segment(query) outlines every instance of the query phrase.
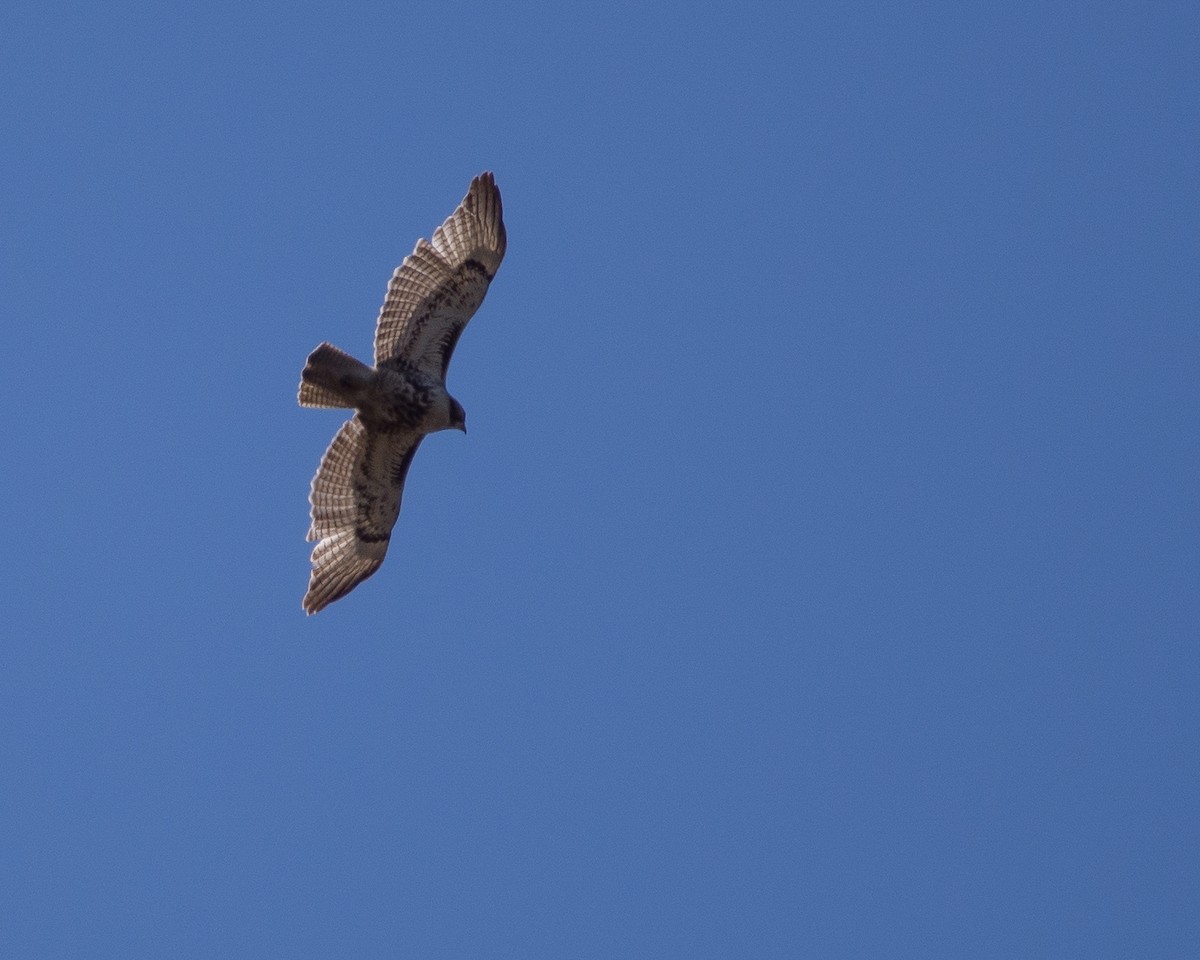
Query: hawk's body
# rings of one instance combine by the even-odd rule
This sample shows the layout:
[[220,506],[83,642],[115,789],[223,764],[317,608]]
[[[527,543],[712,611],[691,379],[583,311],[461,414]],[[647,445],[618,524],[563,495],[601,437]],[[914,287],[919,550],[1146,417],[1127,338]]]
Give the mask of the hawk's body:
[[395,271],[376,325],[374,368],[325,343],[312,352],[303,372],[298,401],[304,406],[354,408],[357,414],[342,426],[321,461],[310,494],[312,524],[307,538],[317,541],[312,553],[313,570],[303,606],[310,615],[347,593],[381,566],[398,515],[406,472],[424,435],[443,429],[466,429],[463,408],[447,392],[444,381],[451,354],[466,324],[481,303],[506,250],[500,194],[489,172],[474,179],[462,203],[434,234],[432,241],[419,240],[414,250]]

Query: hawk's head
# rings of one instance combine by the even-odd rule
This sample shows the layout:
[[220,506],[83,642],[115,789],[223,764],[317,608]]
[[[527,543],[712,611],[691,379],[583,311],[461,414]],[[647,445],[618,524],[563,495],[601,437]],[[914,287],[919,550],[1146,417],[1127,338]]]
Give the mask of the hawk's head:
[[458,401],[451,397],[450,400],[450,428],[458,429],[466,434],[466,427],[465,423],[466,419],[465,410]]

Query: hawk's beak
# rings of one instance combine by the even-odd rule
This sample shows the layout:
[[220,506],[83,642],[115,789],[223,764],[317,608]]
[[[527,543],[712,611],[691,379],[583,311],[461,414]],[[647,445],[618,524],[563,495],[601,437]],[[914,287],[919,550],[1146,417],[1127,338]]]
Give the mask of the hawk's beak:
[[465,421],[459,425],[459,429],[465,434],[467,433]]

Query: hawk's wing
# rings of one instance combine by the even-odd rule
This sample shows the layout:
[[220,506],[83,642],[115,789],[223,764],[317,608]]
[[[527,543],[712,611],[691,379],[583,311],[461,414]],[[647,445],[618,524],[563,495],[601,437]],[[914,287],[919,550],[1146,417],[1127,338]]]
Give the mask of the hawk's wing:
[[432,241],[421,240],[394,273],[376,325],[375,360],[377,367],[396,357],[443,381],[451,355],[464,327],[480,305],[507,249],[501,198],[491,173],[483,173],[472,181],[468,193],[453,214],[434,232]]
[[345,595],[380,567],[387,550],[391,532],[398,516],[406,473],[423,436],[415,432],[387,432],[368,429],[357,415],[342,426],[324,455],[312,482],[310,497],[312,522],[307,539],[317,541],[311,557],[313,567],[303,607],[310,615]]

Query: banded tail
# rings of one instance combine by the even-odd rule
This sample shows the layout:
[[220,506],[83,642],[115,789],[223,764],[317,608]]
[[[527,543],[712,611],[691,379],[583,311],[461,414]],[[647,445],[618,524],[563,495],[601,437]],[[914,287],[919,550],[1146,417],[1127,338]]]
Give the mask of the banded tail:
[[361,390],[372,382],[376,372],[372,368],[328,343],[322,343],[309,356],[303,370],[298,399],[300,406],[315,407],[352,408],[356,406],[355,401]]

